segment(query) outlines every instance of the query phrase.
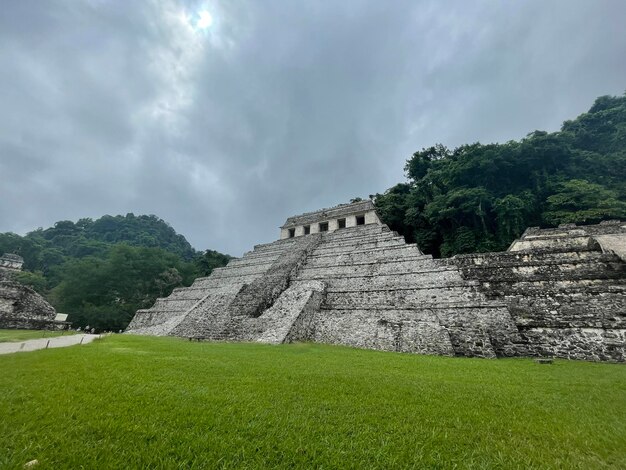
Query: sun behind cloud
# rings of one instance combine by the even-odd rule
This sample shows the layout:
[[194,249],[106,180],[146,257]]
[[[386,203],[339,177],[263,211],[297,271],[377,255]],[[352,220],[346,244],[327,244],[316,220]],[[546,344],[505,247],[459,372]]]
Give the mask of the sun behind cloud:
[[198,12],[198,19],[196,23],[196,28],[199,29],[208,29],[213,23],[213,18],[209,11],[205,10]]

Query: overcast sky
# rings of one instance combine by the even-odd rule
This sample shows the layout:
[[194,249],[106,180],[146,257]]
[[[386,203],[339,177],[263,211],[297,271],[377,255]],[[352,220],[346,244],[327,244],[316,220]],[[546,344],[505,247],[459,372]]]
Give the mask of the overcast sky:
[[414,151],[440,142],[450,147],[478,141],[485,143],[518,139],[535,129],[552,131],[589,108],[597,95],[621,95],[626,89],[626,0],[495,1],[290,1],[227,0],[221,1],[3,0],[0,11],[0,230],[21,233],[59,221],[114,214],[155,214],[167,221],[198,249],[212,249],[238,256],[255,244],[278,239],[278,227],[289,216],[381,192],[404,179],[403,164]]

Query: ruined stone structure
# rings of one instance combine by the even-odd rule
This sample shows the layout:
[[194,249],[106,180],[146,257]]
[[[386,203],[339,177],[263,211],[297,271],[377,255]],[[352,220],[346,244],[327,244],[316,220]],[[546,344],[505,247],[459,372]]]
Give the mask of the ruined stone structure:
[[607,223],[588,227],[564,226],[557,229],[529,229],[506,252],[458,256],[450,259],[433,259],[381,223],[370,200],[291,217],[281,228],[281,240],[256,246],[254,250],[216,270],[208,277],[197,279],[191,287],[177,289],[167,298],[159,299],[151,309],[138,311],[126,331],[137,334],[170,335],[202,339],[279,343],[295,341],[312,341],[375,349],[430,354],[485,357],[542,356],[592,360],[625,361],[626,355],[626,264],[624,258],[626,223]]
[[7,329],[63,329],[68,327],[70,323],[54,320],[57,316],[55,309],[42,297],[31,288],[11,280],[11,274],[20,271],[24,262],[20,256],[12,254],[6,254],[0,257],[0,328]]
[[23,264],[23,258],[18,255],[12,254],[5,254],[0,257],[0,281],[10,279],[12,273],[21,271]]

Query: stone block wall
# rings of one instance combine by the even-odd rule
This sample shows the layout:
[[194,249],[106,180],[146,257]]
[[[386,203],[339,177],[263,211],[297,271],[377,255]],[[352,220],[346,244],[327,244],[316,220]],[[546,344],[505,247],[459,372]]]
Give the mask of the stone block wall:
[[558,229],[528,229],[521,240],[514,242],[509,252],[458,256],[449,261],[461,269],[464,278],[478,281],[480,291],[488,298],[503,302],[511,314],[530,355],[606,361],[625,361],[626,354],[626,263],[614,252],[602,248],[596,238],[609,236],[620,241],[626,240],[619,224],[606,224],[589,227],[563,226]]
[[160,335],[170,335],[188,337],[199,337],[210,325],[226,315],[227,308],[244,286],[263,276],[283,253],[287,252],[294,243],[293,239],[262,245],[257,245],[254,250],[245,254],[241,259],[232,259],[226,267],[215,269],[208,277],[196,279],[191,287],[175,289],[169,297],[157,300],[151,308],[138,311],[129,325],[126,331],[135,334]]

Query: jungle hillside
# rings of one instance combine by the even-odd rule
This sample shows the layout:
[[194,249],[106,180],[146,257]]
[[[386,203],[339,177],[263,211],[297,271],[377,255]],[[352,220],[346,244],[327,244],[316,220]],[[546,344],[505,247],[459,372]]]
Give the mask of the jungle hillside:
[[212,250],[197,251],[165,221],[153,215],[135,215],[130,213],[124,216],[104,216],[96,220],[85,218],[76,221],[60,221],[46,229],[40,228],[23,236],[12,233],[0,233],[0,253],[16,253],[24,258],[23,271],[14,275],[15,280],[32,287],[41,294],[60,312],[67,313],[74,327],[93,327],[99,331],[124,329],[138,309],[150,307],[158,297],[168,296],[175,287],[190,285],[196,277],[209,275],[213,269],[227,264],[231,257]]
[[558,132],[533,131],[520,141],[487,144],[473,143],[450,149],[440,144],[417,151],[405,164],[406,181],[389,188],[385,193],[373,195],[377,209],[383,221],[411,242],[416,242],[423,252],[446,258],[456,254],[505,250],[528,226],[550,227],[568,223],[591,224],[605,220],[626,218],[626,94],[620,97],[604,96],[597,98],[589,110],[575,119],[566,121]]

